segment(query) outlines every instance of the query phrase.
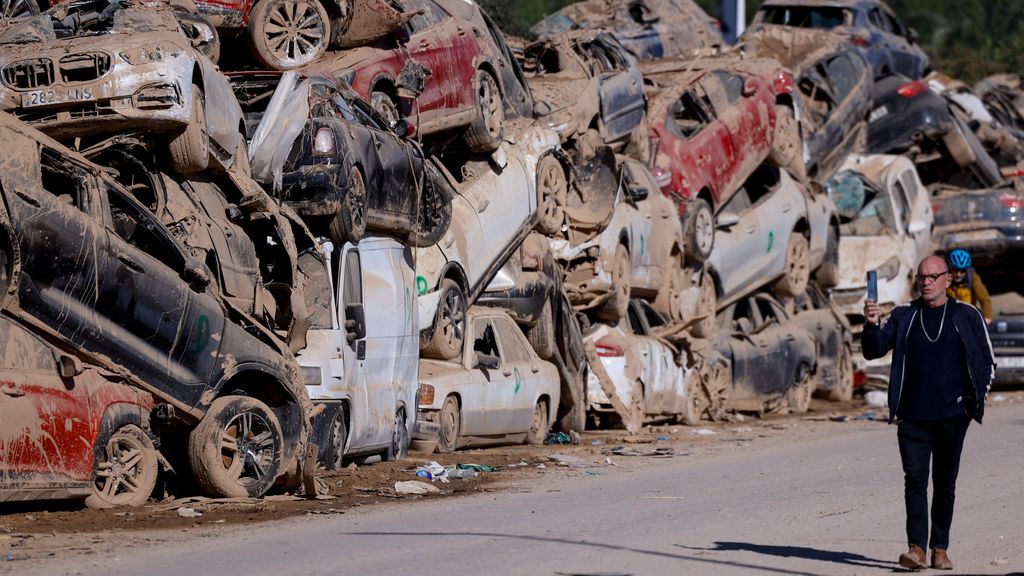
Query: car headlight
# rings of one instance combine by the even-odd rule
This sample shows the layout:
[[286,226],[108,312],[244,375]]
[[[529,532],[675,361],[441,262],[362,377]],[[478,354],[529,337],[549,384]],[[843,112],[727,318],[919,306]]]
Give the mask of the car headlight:
[[575,121],[575,115],[572,107],[567,107],[552,112],[542,117],[544,127],[558,133],[569,132],[574,131]]
[[877,269],[879,277],[886,280],[890,280],[896,277],[899,273],[900,263],[898,257],[893,256],[888,259],[880,266]]

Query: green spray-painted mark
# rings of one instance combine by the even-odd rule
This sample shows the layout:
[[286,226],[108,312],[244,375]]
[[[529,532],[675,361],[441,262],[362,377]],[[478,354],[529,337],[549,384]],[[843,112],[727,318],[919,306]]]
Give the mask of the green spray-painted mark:
[[408,325],[412,326],[413,304],[413,300],[410,293],[408,286],[405,286],[405,301],[406,309],[408,312],[407,318],[406,318]]
[[648,362],[649,364],[648,369],[653,372],[654,366],[653,349],[652,345],[648,342]]
[[518,394],[520,390],[522,382],[521,374],[518,368],[514,368],[515,382],[514,394]]
[[769,231],[768,238],[768,243],[766,253],[770,253],[772,249],[773,245],[774,237],[774,233],[773,231]]
[[426,293],[428,289],[428,284],[426,280],[423,276],[417,276],[416,281],[416,286],[418,295],[422,295]]
[[645,236],[641,234],[640,237],[640,255],[644,254],[645,250],[645,240],[646,240]]
[[196,331],[194,337],[193,345],[191,351],[191,355],[198,355],[207,345],[210,338],[210,331],[209,320],[206,315],[202,315],[197,319],[196,326]]

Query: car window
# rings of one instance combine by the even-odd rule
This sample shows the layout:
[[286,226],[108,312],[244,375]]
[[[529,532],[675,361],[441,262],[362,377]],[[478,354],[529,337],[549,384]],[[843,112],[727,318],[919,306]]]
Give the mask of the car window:
[[761,325],[761,319],[760,314],[756,306],[752,304],[752,299],[747,298],[737,302],[733,311],[731,330],[743,332],[740,328],[742,324],[741,320],[745,318],[748,324],[751,328]]
[[889,20],[884,16],[879,8],[876,7],[869,10],[868,15],[869,21],[878,29],[885,32],[891,32]]
[[828,29],[852,23],[853,17],[852,11],[839,7],[817,6],[813,7],[795,6],[774,6],[763,8],[761,14],[763,23],[805,28]]
[[798,84],[801,93],[805,96],[805,101],[808,110],[817,122],[821,123],[829,116],[835,107],[835,100],[821,81],[817,78],[813,78],[810,76],[803,76]]
[[87,195],[84,183],[88,176],[84,169],[69,165],[60,153],[43,146],[40,151],[41,184],[44,189],[52,194],[59,200],[82,211],[87,211]]
[[417,11],[421,12],[409,20],[409,25],[414,32],[419,32],[434,27],[438,26],[448,18],[448,14],[436,4],[428,0],[403,0],[402,4],[407,11]]
[[909,212],[908,199],[907,192],[902,183],[898,181],[894,181],[893,200],[897,205],[898,209],[902,216],[902,221],[908,221],[910,217]]
[[648,331],[636,306],[630,305],[628,308],[627,318],[629,326],[633,333],[637,335],[644,336],[648,336]]
[[844,54],[840,54],[827,61],[826,66],[828,73],[828,77],[833,89],[833,95],[837,101],[843,101],[853,89],[859,77],[857,69],[854,66],[850,57]]
[[659,188],[652,178],[649,171],[636,164],[629,162],[624,163],[627,181],[628,186],[642,188],[647,190],[649,195],[658,192]]
[[916,180],[914,171],[906,170],[898,177],[903,188],[906,192],[906,200],[908,205],[913,205],[918,197],[922,192]]
[[35,336],[9,318],[0,316],[0,369],[47,373],[52,375],[56,373],[56,366],[51,348]]
[[745,80],[742,76],[723,70],[715,70],[714,74],[718,79],[724,89],[724,92],[730,103],[734,103],[742,98]]
[[340,299],[345,307],[355,304],[359,304],[363,303],[362,284],[361,260],[359,252],[353,250],[347,253],[345,257],[342,287],[342,294]]
[[504,360],[508,362],[529,362],[531,359],[528,351],[523,343],[521,338],[515,332],[520,329],[507,320],[503,319],[495,319],[491,324],[497,328],[497,334],[500,347],[503,353]]
[[756,206],[767,200],[770,196],[772,191],[776,189],[780,181],[780,174],[778,168],[768,165],[761,165],[748,179],[744,185],[746,192],[749,196],[748,202]]
[[656,17],[645,3],[641,1],[635,1],[630,4],[628,8],[630,19],[639,24],[643,25],[651,22]]
[[748,193],[745,187],[741,187],[735,192],[733,196],[723,207],[721,211],[741,215],[751,208],[752,204]]
[[670,108],[666,123],[667,129],[682,138],[689,139],[698,133],[709,124],[711,116],[701,99],[691,90],[687,90]]
[[474,321],[473,327],[475,336],[473,348],[474,352],[501,358],[494,330],[490,320],[485,318],[479,318]]
[[354,99],[349,102],[351,109],[354,113],[357,121],[366,126],[380,130],[389,130],[383,122],[366,102],[358,99]]
[[882,11],[882,15],[887,24],[890,31],[894,34],[901,36],[906,36],[905,28],[896,16],[887,10],[883,9]]
[[662,315],[655,310],[647,302],[639,301],[638,304],[642,311],[648,327],[652,329],[668,324]]
[[153,215],[115,188],[109,185],[104,186],[110,212],[110,221],[114,233],[126,242],[180,273],[184,271],[184,258]]

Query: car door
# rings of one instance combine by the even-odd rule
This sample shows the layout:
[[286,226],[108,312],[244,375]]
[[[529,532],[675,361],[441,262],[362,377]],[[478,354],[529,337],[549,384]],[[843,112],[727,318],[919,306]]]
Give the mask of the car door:
[[794,382],[794,372],[795,352],[792,347],[797,338],[796,334],[797,326],[789,321],[788,315],[772,298],[755,294],[753,301],[760,313],[760,323],[755,325],[757,345],[762,349],[763,358],[771,358],[773,369],[764,374],[758,390],[763,394],[783,393],[791,387]]
[[[771,145],[774,137],[768,117],[763,114],[764,110],[774,110],[774,100],[767,85],[762,85],[754,77],[748,78],[727,70],[717,69],[704,77],[701,82],[719,120],[724,123],[731,137],[731,147],[727,189],[736,189],[761,162]],[[751,87],[760,86],[759,90],[747,92],[748,83]]]
[[639,301],[634,300],[629,303],[627,314],[627,321],[631,333],[637,337],[631,339],[631,345],[634,349],[638,364],[640,378],[644,388],[644,413],[650,413],[652,407],[657,406],[658,400],[664,389],[663,376],[665,370],[663,352],[652,337]]
[[825,59],[819,69],[825,73],[830,87],[830,93],[835,103],[835,108],[829,116],[825,130],[828,140],[828,158],[839,157],[845,158],[848,154],[854,152],[853,147],[856,139],[846,137],[849,132],[860,128],[859,123],[865,119],[863,115],[867,113],[866,99],[861,98],[864,94],[859,85],[866,75],[866,66],[862,58],[852,53],[838,53]]
[[[766,235],[762,234],[758,214],[754,209],[749,195],[745,187],[739,189],[721,210],[714,240],[715,244],[710,261],[718,275],[722,290],[721,299],[724,301],[730,298],[743,286],[749,283],[766,265]],[[734,218],[736,223],[729,224]]]
[[915,169],[911,165],[898,170],[892,186],[904,197],[908,212],[907,233],[913,240],[916,255],[920,257],[927,253],[930,243],[934,218],[930,195],[920,181]]
[[[475,83],[476,68],[475,63],[482,52],[476,36],[481,32],[473,29],[464,22],[453,17],[431,0],[402,0],[408,11],[420,11],[409,22],[411,36],[407,46],[410,58],[428,67],[432,73],[426,78],[425,90],[415,101],[419,111],[425,114],[424,123],[438,121],[446,114],[475,107],[476,92]],[[409,116],[415,118],[415,113]]]
[[837,104],[831,92],[831,88],[825,79],[827,72],[819,64],[800,78],[798,85],[802,98],[801,124],[809,166],[816,167],[822,159],[828,158],[832,150],[838,147],[845,133],[843,130],[827,130],[828,125]]
[[695,84],[683,92],[669,108],[665,121],[665,130],[674,137],[661,143],[662,148],[667,146],[673,162],[672,171],[678,174],[675,184],[677,193],[682,193],[681,188],[689,192],[688,199],[696,196],[702,186],[706,185],[710,188],[713,198],[712,209],[716,211],[720,205],[719,192],[727,181],[733,154],[731,137],[725,125],[716,118],[710,103],[704,96],[703,88]]
[[880,7],[882,17],[885,21],[887,34],[887,44],[893,56],[893,62],[896,69],[894,71],[902,75],[915,79],[921,76],[922,70],[919,53],[909,38],[909,32],[899,19],[885,6]]
[[[625,190],[620,190],[619,206],[615,210],[625,214],[624,221],[628,222],[628,234],[630,241],[630,262],[633,268],[631,281],[634,286],[651,286],[651,268],[665,264],[654,260],[660,257],[654,254],[648,247],[653,246],[652,235],[657,216],[653,214],[650,200],[634,200],[632,190],[643,190],[649,199],[661,193],[650,178],[649,174],[643,166],[631,160],[626,160],[622,166],[622,177]],[[620,240],[616,237],[612,245],[617,245]],[[674,211],[667,216],[676,218]],[[610,224],[609,230],[613,229]]]
[[676,397],[680,391],[678,387],[680,382],[679,366],[676,362],[676,351],[667,343],[654,335],[654,331],[665,326],[667,322],[664,317],[651,306],[649,302],[642,300],[635,300],[634,302],[643,316],[646,331],[645,338],[652,354],[653,363],[656,367],[655,382],[648,383],[650,393],[646,398],[647,412],[652,414],[659,413],[665,413],[666,408],[674,406]]
[[[522,375],[520,369],[513,363],[507,362],[503,351],[499,346],[497,329],[493,323],[493,316],[477,316],[472,319],[472,347],[467,350],[474,355],[479,354],[497,358],[499,366],[495,369],[482,367],[473,368],[474,372],[472,383],[463,389],[462,408],[465,435],[473,435],[482,436],[504,434],[512,427],[514,420],[514,396],[516,392],[516,379],[522,385]],[[470,357],[468,365],[472,367],[475,363]]]
[[734,366],[734,380],[739,384],[733,387],[747,397],[770,394],[783,388],[783,377],[778,369],[780,362],[778,343],[779,334],[769,329],[772,319],[763,317],[756,298],[750,297],[737,302],[733,314],[733,334],[731,342]]
[[660,20],[645,0],[634,0],[636,1],[619,3],[615,17],[616,24],[615,33],[618,40],[639,59],[653,59],[662,58],[674,52],[671,47],[667,46],[656,26]]
[[[503,354],[502,374],[507,378],[512,378],[513,385],[509,394],[508,384],[504,384],[504,397],[510,401],[509,409],[512,414],[509,433],[518,433],[530,430],[536,403],[543,385],[543,375],[540,368],[540,359],[534,354],[530,345],[525,339],[520,328],[507,317],[502,316],[493,318],[493,324],[497,329],[498,344]],[[549,408],[551,403],[555,399],[549,399]],[[506,374],[511,370],[511,375]]]
[[581,48],[588,52],[587,59],[591,64],[593,73],[599,78],[600,116],[601,121],[599,128],[605,141],[614,141],[628,137],[644,118],[646,104],[644,96],[642,75],[632,59],[618,43],[610,35],[602,33],[597,36],[586,46]]
[[84,377],[61,379],[51,347],[12,319],[0,315],[0,417],[4,430],[0,437],[0,489],[35,488],[66,486],[68,482],[87,482],[91,477],[93,465],[93,440],[98,432],[94,427],[99,418],[91,416],[87,388]]

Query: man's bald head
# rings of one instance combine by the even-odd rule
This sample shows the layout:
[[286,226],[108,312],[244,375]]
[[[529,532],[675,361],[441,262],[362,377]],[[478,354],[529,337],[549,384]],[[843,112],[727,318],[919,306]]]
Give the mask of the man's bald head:
[[918,275],[933,274],[948,271],[948,267],[945,260],[941,257],[934,255],[930,255],[921,260],[918,266],[917,271]]

